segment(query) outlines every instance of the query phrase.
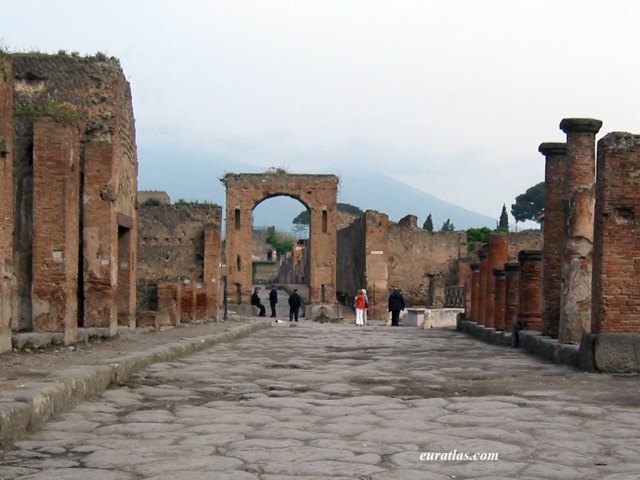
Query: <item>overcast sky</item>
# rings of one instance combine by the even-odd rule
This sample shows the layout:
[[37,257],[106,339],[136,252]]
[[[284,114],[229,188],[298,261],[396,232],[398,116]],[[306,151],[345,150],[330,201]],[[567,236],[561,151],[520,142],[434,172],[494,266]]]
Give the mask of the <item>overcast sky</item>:
[[[132,89],[138,148],[168,146],[200,150],[216,158],[230,158],[264,167],[278,166],[297,173],[312,173],[347,165],[378,170],[443,199],[497,218],[504,202],[509,207],[517,195],[544,179],[544,159],[536,150],[542,141],[565,141],[558,122],[564,117],[593,117],[605,122],[598,138],[611,131],[640,132],[640,0],[537,0],[384,0],[203,0],[157,1],[147,0],[0,0],[0,45],[10,51],[104,53],[119,58]],[[140,178],[153,166],[152,159],[140,158]]]

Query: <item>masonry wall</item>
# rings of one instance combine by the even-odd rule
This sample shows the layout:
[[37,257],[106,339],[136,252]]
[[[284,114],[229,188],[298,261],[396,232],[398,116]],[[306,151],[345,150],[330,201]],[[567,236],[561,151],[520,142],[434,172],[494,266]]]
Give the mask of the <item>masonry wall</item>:
[[365,288],[366,284],[365,226],[366,220],[364,215],[352,222],[349,226],[338,231],[337,236],[337,291],[338,299],[345,304],[350,306],[358,289]]
[[598,142],[598,153],[595,214],[594,219],[594,233],[592,303],[593,312],[591,329],[593,333],[640,333],[640,136],[627,133],[609,133]]
[[442,303],[444,299],[434,299],[430,293],[430,285],[434,280],[445,286],[453,286],[458,284],[458,261],[467,257],[467,241],[465,232],[437,232],[431,233],[413,224],[406,225],[390,224],[389,229],[389,285],[400,288],[408,305],[425,306],[430,306],[437,302]]
[[513,262],[518,261],[519,252],[523,250],[541,250],[543,246],[543,235],[542,230],[528,230],[520,232],[510,232],[508,240],[509,244],[508,251],[508,262]]
[[157,301],[155,287],[160,282],[178,282],[184,284],[198,284],[205,285],[208,291],[209,313],[215,316],[219,307],[221,291],[220,277],[221,249],[220,240],[222,209],[218,205],[185,203],[170,205],[141,205],[138,210],[139,228],[138,261],[138,275],[137,279],[139,294],[137,305],[139,311],[156,309]]
[[33,235],[33,275],[32,290],[33,330],[37,332],[64,332],[67,343],[75,342],[78,322],[77,292],[78,288],[79,228],[79,205],[80,177],[78,128],[49,118],[36,119],[34,127],[34,151],[33,158],[34,192],[33,196],[34,212],[34,224],[38,226]]
[[12,58],[0,50],[0,264],[2,268],[2,274],[0,278],[0,352],[11,350],[11,319],[13,306],[15,278],[13,272],[13,263],[12,259],[13,241],[12,235],[14,227],[13,210],[13,126],[12,103],[13,92],[12,73]]
[[[91,57],[30,53],[14,55],[14,97],[16,157],[14,166],[16,193],[16,225],[14,258],[18,295],[13,321],[14,328],[28,330],[33,328],[31,288],[32,237],[34,228],[33,207],[33,119],[43,116],[74,123],[80,130],[80,161],[82,173],[81,216],[82,239],[80,255],[84,266],[79,283],[80,295],[80,324],[86,326],[106,326],[115,334],[118,323],[135,327],[137,218],[136,209],[137,177],[137,159],[134,122],[130,89],[117,60],[99,55]],[[68,202],[81,202],[77,199]]]

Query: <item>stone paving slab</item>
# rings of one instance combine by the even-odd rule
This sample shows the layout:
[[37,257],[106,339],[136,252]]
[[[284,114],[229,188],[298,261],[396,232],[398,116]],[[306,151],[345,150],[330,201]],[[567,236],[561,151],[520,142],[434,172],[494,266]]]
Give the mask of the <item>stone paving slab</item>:
[[[122,351],[119,355],[106,358],[96,356],[96,365],[71,366],[68,361],[59,363],[66,366],[62,371],[52,371],[46,364],[42,365],[43,374],[41,380],[0,391],[0,446],[3,446],[24,435],[27,430],[34,430],[40,427],[53,416],[68,409],[83,400],[97,396],[106,390],[108,386],[125,380],[133,373],[156,362],[169,361],[223,342],[230,341],[260,329],[270,327],[270,322],[246,322],[229,325],[219,324],[213,327],[217,332],[193,338],[182,338],[178,341],[156,345],[141,342],[137,351]],[[71,359],[67,351],[66,359]]]
[[[640,479],[640,385],[638,377],[589,373],[544,361],[519,350],[488,345],[458,332],[375,326],[359,328],[353,326],[304,322],[297,328],[274,328],[180,358],[154,364],[131,375],[117,387],[108,389],[98,398],[59,415],[0,455],[0,478],[28,480],[46,478],[165,479],[204,478],[252,480],[389,479]],[[499,454],[497,459],[474,462],[460,455]],[[436,453],[450,458],[428,459],[426,455]]]

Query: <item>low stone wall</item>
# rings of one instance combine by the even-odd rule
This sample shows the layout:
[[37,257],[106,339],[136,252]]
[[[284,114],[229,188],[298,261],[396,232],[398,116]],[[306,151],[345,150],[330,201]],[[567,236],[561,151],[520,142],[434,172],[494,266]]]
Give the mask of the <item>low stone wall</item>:
[[465,310],[458,308],[444,308],[438,309],[416,308],[407,308],[405,314],[401,318],[403,326],[413,326],[425,329],[434,328],[455,328],[458,315]]

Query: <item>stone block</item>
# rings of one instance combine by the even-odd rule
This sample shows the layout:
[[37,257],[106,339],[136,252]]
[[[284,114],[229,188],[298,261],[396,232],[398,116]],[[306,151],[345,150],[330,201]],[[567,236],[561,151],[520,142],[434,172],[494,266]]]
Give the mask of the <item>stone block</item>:
[[599,371],[613,373],[640,373],[640,334],[634,333],[601,333],[596,335],[595,344],[595,368]]

